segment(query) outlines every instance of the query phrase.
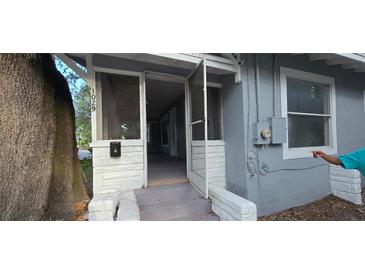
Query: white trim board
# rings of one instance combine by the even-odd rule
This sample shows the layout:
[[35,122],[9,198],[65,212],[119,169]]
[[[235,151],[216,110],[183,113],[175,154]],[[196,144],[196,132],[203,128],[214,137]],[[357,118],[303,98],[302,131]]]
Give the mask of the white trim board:
[[151,71],[146,70],[145,72],[146,78],[147,79],[163,81],[170,82],[174,82],[178,83],[185,84],[186,77],[182,76],[164,73],[157,72]]
[[[286,127],[287,143],[283,143],[283,160],[287,159],[306,158],[312,157],[311,151],[316,150],[321,150],[328,154],[337,154],[337,141],[336,118],[336,103],[335,82],[334,78],[309,72],[293,69],[285,67],[280,67],[281,100],[282,117],[285,117],[287,125]],[[329,104],[330,108],[329,139],[329,146],[312,147],[290,148],[288,146],[289,139],[288,132],[288,122],[287,99],[287,79],[288,77],[302,80],[315,82],[328,85],[330,86],[330,100]]]
[[96,89],[95,72],[92,65],[92,54],[87,54],[86,56],[87,76],[87,85],[89,86],[91,95],[91,126],[92,142],[95,142],[97,139],[97,129],[98,131],[97,122],[97,112],[100,111],[99,108],[99,103],[101,106],[101,103],[96,99],[98,99],[96,95]]
[[141,73],[143,74],[139,77],[141,86],[140,87],[140,99],[141,121],[141,135],[143,142],[143,163],[144,167],[143,174],[143,179],[144,187],[147,188],[148,184],[148,169],[147,148],[147,130],[148,122],[147,124],[146,95],[146,73]]
[[103,67],[97,66],[93,66],[94,71],[99,72],[114,74],[130,76],[136,76],[141,77],[143,76],[143,72],[132,71],[128,70],[115,69]]

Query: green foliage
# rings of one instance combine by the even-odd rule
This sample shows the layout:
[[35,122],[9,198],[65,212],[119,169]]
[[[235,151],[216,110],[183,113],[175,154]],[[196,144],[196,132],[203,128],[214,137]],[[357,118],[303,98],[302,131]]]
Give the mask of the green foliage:
[[[90,90],[87,86],[85,81],[78,76],[78,75],[59,59],[55,57],[55,63],[57,68],[67,80],[71,93],[75,110],[76,126],[76,132],[77,142],[80,148],[87,148],[91,142],[91,105],[91,101]],[[82,69],[85,70],[85,68],[78,66]]]
[[[86,86],[86,82],[81,78],[61,60],[56,57],[55,59],[55,63],[56,67],[60,73],[64,76],[68,83],[71,94],[74,100],[75,95],[84,87]],[[82,70],[86,71],[86,69],[80,66],[79,66]]]
[[91,142],[91,118],[90,105],[91,101],[90,90],[86,85],[79,92],[75,94],[74,101],[75,106],[76,122],[76,133],[78,145],[82,148],[87,148]]
[[87,182],[91,183],[92,181],[92,160],[90,159],[83,159],[85,160],[80,160],[80,164],[87,181]]

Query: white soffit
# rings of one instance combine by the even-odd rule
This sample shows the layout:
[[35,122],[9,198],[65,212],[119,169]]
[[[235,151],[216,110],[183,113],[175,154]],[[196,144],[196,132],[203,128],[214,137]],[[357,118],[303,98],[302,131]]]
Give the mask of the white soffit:
[[[138,61],[179,68],[188,70],[189,71],[193,71],[197,64],[201,62],[203,55],[202,53],[133,53],[97,53],[102,55]],[[206,54],[207,72],[213,74],[220,75],[231,74],[235,74],[235,82],[238,83],[241,81],[240,68],[238,61],[232,54],[224,54],[223,57],[211,54]],[[83,58],[85,54],[67,54],[72,58]]]
[[[193,70],[198,63],[202,60],[202,54],[198,53],[194,54],[176,53],[129,53],[111,54],[107,53],[103,55],[105,55],[122,58],[129,59],[157,64],[190,70]],[[207,54],[207,65],[208,73],[219,74],[219,75],[233,73],[237,72],[237,67],[233,60],[213,55]]]
[[351,69],[355,72],[365,72],[365,53],[314,53],[312,54],[308,54],[309,56],[309,60],[312,61],[325,61],[327,65],[340,65],[344,69]]

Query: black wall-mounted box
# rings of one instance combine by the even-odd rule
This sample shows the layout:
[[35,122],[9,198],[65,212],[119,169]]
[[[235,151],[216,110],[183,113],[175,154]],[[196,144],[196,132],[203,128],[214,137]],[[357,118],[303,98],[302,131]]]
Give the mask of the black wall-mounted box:
[[110,142],[110,157],[120,157],[121,155],[121,143],[119,142]]

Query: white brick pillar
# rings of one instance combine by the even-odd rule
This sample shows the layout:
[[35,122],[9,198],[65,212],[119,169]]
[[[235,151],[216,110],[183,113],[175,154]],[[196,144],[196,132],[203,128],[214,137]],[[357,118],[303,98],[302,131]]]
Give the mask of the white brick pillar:
[[242,221],[257,221],[257,212],[256,205],[252,202],[241,197],[219,186],[211,184],[209,187],[209,197],[212,203],[212,211],[219,216],[222,221],[231,221],[235,220]]
[[361,187],[361,178],[359,170],[349,169],[345,169],[340,166],[330,165],[330,182],[331,192],[333,195],[359,205],[362,204]]

